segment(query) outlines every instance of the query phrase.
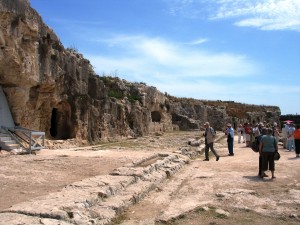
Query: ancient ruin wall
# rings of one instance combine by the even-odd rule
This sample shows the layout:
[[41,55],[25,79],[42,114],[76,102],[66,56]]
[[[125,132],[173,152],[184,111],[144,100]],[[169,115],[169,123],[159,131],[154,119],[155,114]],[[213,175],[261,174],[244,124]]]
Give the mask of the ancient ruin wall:
[[66,49],[52,30],[44,23],[38,13],[30,7],[28,0],[1,0],[0,5],[0,83],[6,95],[15,123],[23,127],[37,130],[46,131],[46,138],[63,139],[74,138],[78,140],[94,142],[116,138],[147,135],[151,132],[161,132],[176,129],[198,129],[204,121],[210,121],[212,125],[219,129],[228,121],[234,122],[254,117],[266,118],[265,117],[280,114],[278,106],[273,113],[267,106],[263,109],[257,105],[247,109],[247,117],[232,113],[235,104],[226,104],[187,99],[180,99],[163,94],[154,87],[150,87],[142,83],[131,83],[115,77],[101,77],[95,74],[90,63],[83,55],[72,49]]

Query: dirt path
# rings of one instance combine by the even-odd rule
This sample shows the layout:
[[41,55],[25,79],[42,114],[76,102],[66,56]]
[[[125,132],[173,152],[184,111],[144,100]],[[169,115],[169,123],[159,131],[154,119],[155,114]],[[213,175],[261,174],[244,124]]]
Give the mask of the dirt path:
[[173,133],[169,134],[164,137],[157,136],[126,140],[121,142],[109,143],[105,143],[101,145],[85,147],[51,150],[46,149],[39,152],[35,155],[12,155],[3,150],[0,154],[0,211],[5,209],[15,204],[40,196],[59,191],[65,186],[74,182],[90,177],[108,174],[116,168],[133,161],[150,155],[154,152],[173,151],[190,137],[194,137],[195,133]]
[[[258,154],[241,144],[235,143],[235,157],[228,157],[226,144],[223,140],[215,146],[222,157],[217,163],[212,155],[210,162],[204,162],[202,157],[197,158],[178,173],[163,183],[147,196],[144,200],[130,208],[114,222],[125,225],[133,224],[158,224],[162,221],[172,224],[282,224],[299,224],[300,210],[300,159],[296,159],[294,152],[286,152],[280,146],[281,159],[276,164],[276,180],[267,179],[262,180],[257,177],[258,169]],[[36,155],[9,155],[2,153],[0,157],[0,211],[17,203],[26,201],[35,197],[58,191],[68,184],[93,176],[110,173],[114,169],[128,163],[156,152],[172,152],[185,145],[189,139],[199,136],[199,132],[173,132],[162,136],[146,137],[90,147],[58,150],[44,150]]]
[[[285,151],[280,146],[281,159],[276,164],[276,179],[266,178],[263,180],[257,176],[258,172],[258,153],[254,153],[250,148],[246,148],[244,144],[239,144],[235,143],[235,157],[228,157],[226,145],[223,140],[217,148],[222,157],[217,163],[212,155],[209,162],[204,161],[200,158],[194,161],[188,166],[180,172],[157,188],[156,192],[152,193],[143,201],[129,209],[122,219],[121,224],[125,225],[140,224],[163,224],[167,223],[176,225],[197,224],[300,224],[300,159],[295,157],[295,153]],[[162,221],[165,223],[160,223],[156,221]]]

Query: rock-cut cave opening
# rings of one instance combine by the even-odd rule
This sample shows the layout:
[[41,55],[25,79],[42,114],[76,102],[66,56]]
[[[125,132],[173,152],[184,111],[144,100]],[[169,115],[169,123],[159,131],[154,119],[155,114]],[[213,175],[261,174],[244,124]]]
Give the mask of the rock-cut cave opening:
[[160,122],[161,120],[161,116],[160,112],[156,111],[155,111],[151,112],[152,123],[153,122]]
[[52,111],[51,118],[51,122],[50,135],[55,138],[57,135],[57,108],[53,108]]
[[70,114],[68,110],[63,111],[58,109],[59,108],[53,108],[52,110],[51,119],[51,123],[50,134],[52,138],[57,139],[61,139],[65,140],[67,139],[74,138],[74,134],[73,127],[70,125],[72,124],[70,120]]

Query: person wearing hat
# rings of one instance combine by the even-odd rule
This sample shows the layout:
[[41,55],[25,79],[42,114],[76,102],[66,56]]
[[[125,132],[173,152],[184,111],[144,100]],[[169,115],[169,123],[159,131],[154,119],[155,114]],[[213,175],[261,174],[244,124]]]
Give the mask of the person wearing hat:
[[216,157],[216,161],[218,161],[220,157],[219,156],[215,150],[213,146],[214,143],[215,133],[214,129],[211,127],[210,126],[209,122],[207,122],[204,124],[205,130],[204,136],[205,138],[205,157],[204,161],[209,161],[209,148],[215,156]]
[[225,129],[225,133],[227,136],[227,140],[228,146],[229,156],[234,156],[233,148],[234,138],[234,130],[229,122],[227,125],[226,131]]

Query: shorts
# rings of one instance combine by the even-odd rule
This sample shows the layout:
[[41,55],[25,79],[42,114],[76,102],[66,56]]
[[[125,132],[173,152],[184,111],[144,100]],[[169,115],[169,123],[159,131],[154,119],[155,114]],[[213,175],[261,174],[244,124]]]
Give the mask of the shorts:
[[274,153],[275,152],[262,152],[262,165],[261,169],[264,171],[267,171],[268,169],[272,171],[275,171]]

